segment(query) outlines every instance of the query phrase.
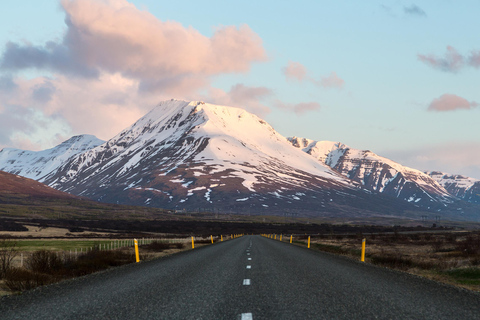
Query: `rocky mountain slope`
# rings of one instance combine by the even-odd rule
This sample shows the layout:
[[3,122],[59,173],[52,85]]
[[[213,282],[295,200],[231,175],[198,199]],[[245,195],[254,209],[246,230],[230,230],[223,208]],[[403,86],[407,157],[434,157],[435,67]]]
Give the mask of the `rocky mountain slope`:
[[447,190],[450,194],[469,202],[480,204],[480,180],[468,177],[461,175],[453,175],[437,171],[424,172],[436,181]]
[[318,160],[319,162],[324,163],[342,175],[359,183],[365,188],[373,192],[386,194],[394,197],[426,207],[431,207],[437,204],[448,204],[456,200],[447,190],[428,175],[418,170],[406,167],[386,158],[379,156],[368,150],[360,150],[348,147],[348,146],[339,142],[321,141],[315,141],[303,138],[294,137],[289,139],[292,145],[300,149]]

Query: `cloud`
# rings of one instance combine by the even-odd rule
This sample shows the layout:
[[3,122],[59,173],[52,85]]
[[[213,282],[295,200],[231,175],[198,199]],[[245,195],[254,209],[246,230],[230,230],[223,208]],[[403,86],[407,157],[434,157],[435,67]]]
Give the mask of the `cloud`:
[[465,60],[463,56],[457,52],[457,50],[451,46],[447,46],[447,51],[444,57],[440,58],[436,56],[431,54],[427,55],[418,54],[417,56],[419,60],[428,65],[434,68],[442,71],[455,73],[459,71],[465,64]]
[[331,72],[329,76],[323,77],[319,80],[317,80],[309,76],[308,77],[308,72],[305,66],[298,62],[289,61],[287,66],[281,69],[287,80],[296,80],[301,82],[305,80],[323,88],[341,88],[345,85],[345,81],[339,77],[335,72]]
[[289,61],[287,66],[281,69],[283,73],[287,79],[288,80],[295,80],[302,81],[306,78],[307,72],[306,68],[300,63],[291,61]]
[[412,4],[412,5],[408,7],[404,6],[403,9],[405,14],[417,16],[424,17],[428,16],[427,15],[425,11],[416,5],[414,4]]
[[432,171],[436,170],[451,174],[459,174],[469,176],[480,180],[480,142],[450,141],[435,145],[427,145],[407,150],[381,152],[382,155],[403,165],[423,171]]
[[278,99],[275,103],[276,107],[286,110],[294,111],[295,113],[300,115],[310,111],[320,110],[321,106],[320,104],[316,102],[305,102],[294,104],[292,104],[284,103],[279,100]]
[[456,95],[450,94],[444,94],[438,98],[434,99],[429,105],[428,110],[431,111],[441,111],[439,112],[448,111],[452,111],[460,109],[471,109],[478,106],[478,103],[474,101],[470,102],[463,98]]
[[330,72],[332,73],[328,76],[322,78],[319,84],[320,85],[326,88],[341,88],[344,86],[345,82],[344,80],[337,76],[338,75],[334,72]]
[[61,117],[57,115],[47,115],[41,111],[31,108],[24,108],[20,106],[9,105],[3,107],[0,113],[0,147],[14,145],[19,148],[26,149],[35,149],[40,146],[46,148],[63,140],[68,136],[69,131],[69,127]]
[[[40,138],[41,135],[48,135],[50,131],[37,131],[34,121],[48,117],[52,118],[61,135],[85,133],[94,134],[103,139],[108,139],[148,111],[161,100],[173,98],[197,100],[202,92],[218,93],[222,91],[211,87],[212,78],[219,75],[248,72],[253,63],[267,61],[267,56],[260,37],[246,25],[238,26],[218,26],[211,37],[204,36],[192,27],[185,27],[174,21],[161,21],[147,11],[140,10],[125,0],[62,0],[61,5],[65,15],[66,31],[61,39],[47,42],[42,45],[8,42],[0,57],[0,116],[4,121],[16,119],[17,114],[28,111],[36,117],[26,117],[27,122],[14,126],[2,127],[0,140],[12,142],[28,139],[38,148],[43,148],[53,140],[61,139],[60,135]],[[270,109],[261,102],[268,94],[269,90],[238,85],[223,95],[225,101],[246,105],[259,113],[268,113]],[[49,77],[26,78],[21,75],[30,70],[49,72]],[[210,101],[211,97],[206,96],[204,100]],[[12,138],[18,132],[18,138]]]
[[9,42],[0,62],[1,69],[12,71],[32,68],[39,69],[46,69],[61,73],[82,76],[98,77],[101,72],[119,73],[125,76],[143,81],[156,82],[175,80],[184,77],[213,75],[248,71],[252,62],[265,61],[266,55],[261,39],[246,24],[240,27],[226,26],[217,28],[210,39],[192,28],[186,28],[174,21],[162,22],[148,12],[139,10],[125,0],[107,0],[103,1],[91,0],[63,0],[61,3],[66,15],[67,32],[61,42],[48,41],[44,46],[22,45]]
[[11,92],[16,90],[17,88],[17,84],[14,82],[12,77],[11,76],[3,75],[5,76],[0,76],[0,92]]
[[480,67],[480,51],[472,52],[468,59],[468,64],[473,67],[478,68]]
[[272,90],[266,87],[256,87],[246,86],[243,84],[237,84],[232,86],[229,92],[226,92],[220,89],[212,88],[209,93],[209,98],[212,103],[229,106],[239,107],[244,109],[261,117],[263,117],[270,113],[270,108],[264,104],[265,99],[270,98],[273,94]]

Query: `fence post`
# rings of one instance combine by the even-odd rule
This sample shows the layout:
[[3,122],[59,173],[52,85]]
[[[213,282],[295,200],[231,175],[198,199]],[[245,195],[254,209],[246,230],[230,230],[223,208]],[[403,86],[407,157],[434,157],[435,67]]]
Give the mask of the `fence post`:
[[362,241],[362,247],[361,258],[361,262],[364,262],[365,260],[365,252],[366,240],[365,237]]
[[135,252],[136,260],[137,264],[140,261],[139,256],[138,246],[138,242],[137,239],[134,239]]

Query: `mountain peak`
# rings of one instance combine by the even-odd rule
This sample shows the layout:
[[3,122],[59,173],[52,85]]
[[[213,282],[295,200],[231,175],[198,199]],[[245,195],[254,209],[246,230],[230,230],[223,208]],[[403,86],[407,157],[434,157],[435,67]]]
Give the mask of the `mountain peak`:
[[71,157],[104,143],[104,141],[99,139],[92,135],[76,135],[52,148],[40,151],[32,151],[10,148],[6,148],[0,151],[0,170],[12,173],[35,180],[42,181],[43,177],[57,168]]

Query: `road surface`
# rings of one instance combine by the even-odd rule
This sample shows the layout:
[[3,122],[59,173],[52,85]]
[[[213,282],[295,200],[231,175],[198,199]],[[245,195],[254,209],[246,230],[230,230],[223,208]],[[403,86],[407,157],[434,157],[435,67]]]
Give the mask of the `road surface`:
[[19,295],[0,298],[0,319],[216,319],[412,319],[480,319],[480,295],[420,278],[324,253],[257,236],[246,236],[239,238],[187,251],[157,260],[124,266],[107,271],[45,287]]

